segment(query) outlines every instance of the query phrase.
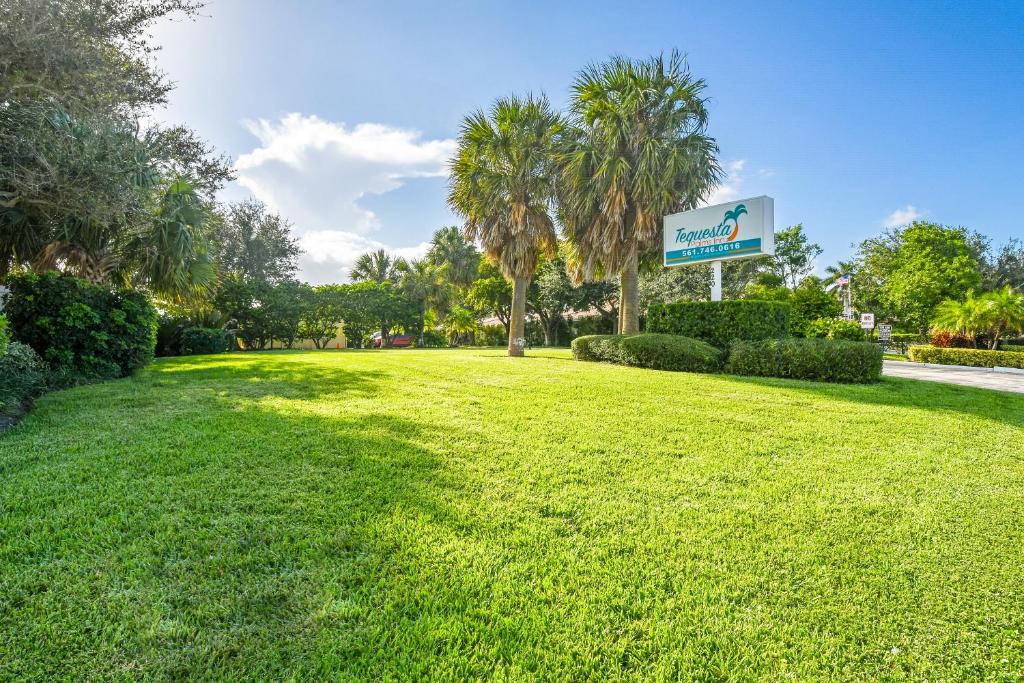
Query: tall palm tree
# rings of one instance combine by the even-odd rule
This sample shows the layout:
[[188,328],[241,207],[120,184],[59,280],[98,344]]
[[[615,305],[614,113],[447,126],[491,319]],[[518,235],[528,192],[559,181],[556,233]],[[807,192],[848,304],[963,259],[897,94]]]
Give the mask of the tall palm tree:
[[468,241],[457,226],[446,226],[435,232],[432,238],[430,248],[427,254],[427,259],[432,263],[444,269],[445,279],[452,284],[461,289],[468,288],[476,278],[480,259],[480,254],[472,242]]
[[371,281],[380,284],[386,282],[397,283],[399,279],[404,260],[399,257],[393,257],[383,249],[362,254],[358,257],[354,266],[350,272],[350,279],[354,281]]
[[467,239],[479,241],[488,257],[498,264],[504,276],[513,282],[513,294],[508,349],[509,356],[523,356],[527,288],[542,254],[554,256],[557,250],[556,232],[551,213],[555,196],[556,172],[553,154],[564,124],[544,96],[513,97],[497,100],[488,116],[480,110],[464,119],[458,140],[458,150],[451,166],[449,205],[465,219],[464,232]]
[[562,169],[559,187],[559,217],[570,243],[575,280],[594,280],[617,272],[620,276],[620,332],[628,334],[639,331],[638,270],[641,262],[652,261],[662,235],[662,217],[666,214],[695,207],[719,184],[722,174],[717,160],[718,146],[707,134],[707,112],[702,94],[706,82],[691,75],[681,56],[675,51],[667,60],[661,56],[637,62],[616,56],[606,63],[585,68],[576,78],[571,106],[572,125],[560,158]]
[[1024,293],[1015,292],[1009,284],[1003,288],[989,293],[984,297],[989,307],[989,317],[992,322],[992,333],[991,350],[997,349],[1001,335],[1008,330],[1019,332],[1024,332]]
[[410,297],[417,301],[419,308],[419,344],[423,346],[426,312],[431,305],[437,305],[445,299],[447,287],[442,277],[441,268],[425,259],[416,259],[402,265],[401,272],[400,286]]

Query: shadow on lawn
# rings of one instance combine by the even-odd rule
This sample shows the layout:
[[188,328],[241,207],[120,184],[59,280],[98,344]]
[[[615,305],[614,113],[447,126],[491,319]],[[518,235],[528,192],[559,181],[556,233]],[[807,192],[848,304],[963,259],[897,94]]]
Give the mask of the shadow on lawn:
[[1020,395],[978,388],[899,378],[884,377],[879,383],[866,385],[833,383],[728,375],[721,375],[728,381],[796,391],[840,402],[860,403],[897,408],[915,408],[962,413],[974,417],[1001,422],[1013,427],[1024,428],[1024,400]]

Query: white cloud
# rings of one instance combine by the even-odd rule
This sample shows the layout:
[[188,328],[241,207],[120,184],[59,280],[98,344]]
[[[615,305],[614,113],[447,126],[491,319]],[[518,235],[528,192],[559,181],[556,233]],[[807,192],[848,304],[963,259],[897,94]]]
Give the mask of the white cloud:
[[893,211],[883,222],[883,227],[894,227],[906,225],[922,217],[924,214],[915,207],[909,204],[904,207]]
[[374,237],[383,227],[377,215],[359,204],[364,197],[384,194],[400,188],[407,179],[446,175],[448,159],[454,154],[456,142],[450,139],[424,140],[420,132],[376,123],[362,123],[353,127],[292,112],[275,123],[264,119],[243,122],[259,142],[259,146],[237,159],[238,183],[294,224],[296,234],[306,252],[300,260],[300,276],[312,282],[336,282],[345,278],[356,257],[367,249],[385,248],[401,255],[420,255],[425,249],[422,244],[402,247]]
[[730,162],[725,166],[726,178],[712,193],[702,206],[708,206],[731,201],[740,198],[744,176],[744,169],[747,161],[741,159]]

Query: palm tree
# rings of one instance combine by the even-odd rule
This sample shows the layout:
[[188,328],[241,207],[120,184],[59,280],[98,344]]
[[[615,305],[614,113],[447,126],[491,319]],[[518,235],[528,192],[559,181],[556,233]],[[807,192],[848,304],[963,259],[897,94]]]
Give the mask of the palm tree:
[[419,339],[420,347],[424,342],[424,330],[427,309],[432,305],[436,305],[445,299],[447,288],[441,276],[441,268],[425,259],[417,259],[402,264],[400,286],[410,297],[417,301],[419,308],[419,326],[420,330]]
[[571,106],[572,126],[560,158],[562,169],[559,187],[559,216],[570,242],[575,280],[592,280],[616,273],[620,274],[620,332],[628,334],[639,331],[638,269],[641,262],[651,260],[661,240],[663,215],[673,212],[693,208],[706,198],[721,179],[717,143],[706,134],[707,113],[702,95],[706,82],[693,78],[680,55],[674,51],[667,60],[661,56],[638,62],[617,56],[604,64],[588,67],[577,76]]
[[542,254],[554,256],[558,248],[555,227],[550,213],[555,197],[556,172],[553,156],[557,138],[564,128],[559,115],[553,111],[545,96],[524,98],[512,97],[498,100],[493,106],[489,117],[480,110],[464,119],[458,141],[458,150],[452,162],[449,205],[465,219],[464,232],[467,239],[479,241],[488,257],[498,264],[504,276],[513,282],[513,294],[508,349],[509,356],[523,356],[527,288]]
[[977,297],[971,292],[963,302],[952,300],[945,300],[936,307],[933,323],[933,328],[938,331],[955,333],[968,337],[976,346],[976,337],[988,328],[993,321],[990,303],[985,297]]
[[477,328],[477,319],[473,312],[461,306],[456,306],[449,312],[444,321],[443,327],[449,338],[450,343],[455,344],[461,339],[474,333]]
[[984,297],[990,307],[988,313],[992,323],[992,333],[991,350],[997,349],[1001,335],[1008,330],[1019,332],[1024,332],[1024,294],[1015,292],[1009,284],[1003,288],[989,293]]
[[393,257],[383,249],[361,254],[357,259],[355,265],[350,272],[350,279],[354,281],[371,281],[380,284],[386,282],[397,283],[400,276],[401,268],[404,263],[403,259]]
[[447,281],[461,289],[468,288],[476,278],[480,259],[480,255],[473,243],[467,240],[457,226],[446,226],[434,233],[428,253],[427,258],[430,262],[444,269],[444,276]]

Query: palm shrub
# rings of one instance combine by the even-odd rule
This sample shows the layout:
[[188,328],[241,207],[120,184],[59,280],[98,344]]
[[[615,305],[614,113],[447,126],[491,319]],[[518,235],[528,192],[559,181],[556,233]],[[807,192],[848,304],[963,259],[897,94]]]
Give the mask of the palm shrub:
[[1015,292],[1009,284],[1003,288],[986,294],[985,298],[988,303],[988,318],[992,324],[992,333],[991,350],[998,349],[1001,336],[1007,331],[1024,332],[1024,293]]
[[451,169],[449,206],[464,219],[464,233],[467,238],[479,241],[489,259],[498,264],[504,276],[512,282],[513,289],[508,346],[509,356],[522,356],[524,352],[521,341],[525,336],[525,318],[527,289],[542,253],[554,258],[557,248],[556,232],[551,213],[555,196],[555,174],[554,154],[557,140],[563,129],[563,123],[546,98],[512,97],[498,100],[487,115],[481,110],[464,118],[458,139],[458,149]]
[[571,104],[571,121],[560,156],[559,217],[568,237],[575,278],[590,280],[620,274],[620,333],[631,334],[639,331],[638,269],[642,261],[652,260],[661,241],[663,215],[694,207],[713,190],[721,177],[717,143],[706,134],[708,117],[703,96],[705,81],[693,77],[679,53],[673,52],[668,59],[660,56],[638,62],[617,56],[605,63],[586,68],[575,79]]

